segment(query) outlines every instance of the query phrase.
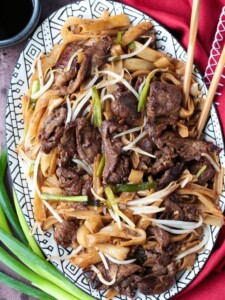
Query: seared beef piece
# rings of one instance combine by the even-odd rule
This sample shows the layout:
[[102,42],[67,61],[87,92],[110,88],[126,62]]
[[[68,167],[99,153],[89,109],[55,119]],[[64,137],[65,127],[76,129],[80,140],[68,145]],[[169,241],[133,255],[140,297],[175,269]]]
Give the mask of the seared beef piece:
[[60,89],[60,94],[63,95],[71,94],[77,90],[85,79],[94,71],[96,67],[99,67],[106,63],[110,53],[110,50],[112,42],[110,37],[108,36],[102,36],[101,40],[94,45],[90,47],[87,48],[84,52],[84,58],[81,64],[75,80],[70,82],[69,87],[65,86]]
[[89,164],[92,164],[97,154],[101,152],[101,137],[99,132],[98,129],[94,128],[89,121],[85,118],[78,118],[76,121],[76,136],[77,150],[80,158],[85,161]]
[[177,133],[172,131],[168,131],[163,133],[160,137],[156,138],[155,141],[156,145],[161,149],[162,149],[166,146],[170,148],[170,149],[174,149],[182,158],[184,161],[199,160],[200,160],[202,152],[203,153],[205,153],[214,152],[218,154],[221,150],[220,148],[215,145],[211,142],[204,141],[198,140],[195,138],[183,138]]
[[195,161],[191,162],[191,163],[188,169],[189,169],[190,173],[196,176],[199,171],[204,165],[207,166],[207,167],[203,173],[199,176],[198,180],[199,184],[204,185],[209,182],[213,179],[215,174],[215,170],[213,166],[209,162],[206,158],[203,157],[199,160],[201,161]]
[[54,88],[58,89],[65,85],[65,84],[71,80],[76,76],[78,67],[78,64],[75,57],[69,71],[64,71],[64,70],[67,66],[69,60],[75,52],[81,48],[82,47],[76,43],[78,42],[73,42],[68,44],[67,44],[58,61],[55,67],[55,69],[62,69],[60,70],[55,72],[55,77],[53,85]]
[[65,46],[65,48],[59,58],[56,65],[55,66],[56,69],[64,69],[67,65],[70,59],[75,52],[81,48],[81,46],[76,43],[78,42],[71,42]]
[[54,238],[57,243],[63,247],[68,247],[72,245],[76,240],[77,231],[79,227],[79,220],[75,219],[70,219],[56,225],[55,233],[54,234]]
[[60,165],[64,167],[65,166],[68,164],[71,159],[75,157],[77,153],[76,148],[75,131],[76,123],[74,122],[69,122],[65,127],[64,132],[59,144],[59,157]]
[[58,177],[59,181],[59,185],[65,193],[67,195],[87,195],[90,199],[92,196],[91,190],[92,184],[92,178],[90,175],[86,174],[83,175],[83,172],[79,172],[76,168],[77,167],[66,166],[68,167],[60,167],[56,170],[56,174]]
[[68,86],[63,86],[60,90],[60,95],[64,96],[65,95],[74,93],[80,86],[85,79],[85,78],[89,76],[90,72],[91,57],[90,57],[85,53],[84,52],[84,57],[78,72],[75,80],[70,82]]
[[163,201],[162,206],[166,208],[160,215],[160,219],[178,220],[189,221],[198,221],[199,219],[199,212],[197,207],[195,204],[191,204],[183,203],[181,199],[176,194],[172,194],[167,198]]
[[117,183],[127,182],[130,172],[129,161],[128,157],[120,157],[117,163],[115,168],[109,176],[108,179],[108,183],[116,184]]
[[64,167],[59,167],[56,171],[56,175],[57,175],[59,180],[59,184],[60,188],[62,188],[66,195],[80,195],[82,190],[83,182],[82,178],[77,172],[76,168],[74,167],[70,167],[62,168]]
[[174,166],[174,158],[178,157],[177,156],[177,154],[175,154],[173,149],[166,146],[158,150],[153,153],[156,157],[156,158],[153,164],[149,167],[148,172],[149,173],[153,175],[163,172],[170,168]]
[[137,144],[139,148],[143,149],[142,150],[151,154],[153,153],[154,145],[154,144],[151,138],[148,135],[144,136],[140,141],[139,140]]
[[106,159],[105,164],[103,171],[103,184],[112,183],[118,183],[127,181],[130,172],[129,169],[129,162],[128,158],[119,156],[122,152],[122,147],[123,145],[120,138],[114,138],[112,137],[122,131],[127,130],[123,126],[119,125],[112,121],[102,121],[101,131],[102,141],[104,150],[105,158]]
[[[53,86],[54,89],[59,89],[65,86],[65,84],[74,79],[77,73],[77,64],[76,64],[68,71],[61,70],[55,71],[55,76]],[[63,95],[62,92],[61,94]]]
[[137,284],[143,277],[143,275],[138,275],[132,274],[120,282],[115,288],[117,290],[118,290],[121,295],[124,295],[132,299],[134,297],[136,290]]
[[112,41],[110,37],[111,36],[105,35],[103,36],[102,36],[100,41],[94,45],[88,48],[85,52],[91,59],[91,64],[90,68],[91,72],[94,72],[96,67],[99,67],[106,63],[108,59],[110,53],[110,49],[112,44]]
[[[151,138],[147,135],[148,136],[144,136],[139,142],[138,140],[137,146],[143,150],[144,151],[148,153],[153,154],[154,144]],[[152,163],[152,159],[148,156],[146,155],[142,155],[139,157],[140,161],[140,162],[137,168],[137,169],[142,171],[146,173],[147,172],[149,167]]]
[[47,155],[52,149],[52,148],[56,146],[63,134],[67,113],[67,109],[64,107],[57,107],[49,116],[45,121],[41,130],[39,137],[41,143],[42,151],[46,153]]
[[172,167],[165,171],[165,172],[161,178],[159,180],[157,184],[157,190],[159,190],[163,189],[167,186],[173,181],[177,181],[180,176],[183,170],[184,164],[179,162],[174,166]]
[[[96,265],[96,266],[102,274],[104,279],[108,281],[112,280],[115,274],[116,274],[116,281],[114,285],[115,289],[121,290],[123,283],[123,281],[128,279],[128,278],[134,274],[139,274],[143,272],[144,270],[141,266],[135,265],[137,264],[121,265],[115,264],[109,261],[108,262],[109,266],[109,270],[106,270],[102,262],[97,264]],[[89,269],[84,269],[83,272],[84,277],[89,281],[92,287],[92,288],[102,290],[107,288],[108,287],[103,284],[102,284],[95,273]]]
[[147,234],[151,233],[152,234],[154,235],[157,240],[161,248],[164,248],[168,246],[170,242],[170,237],[169,233],[162,229],[156,226],[155,227],[149,226],[147,230]]
[[145,129],[148,133],[150,137],[156,138],[160,136],[164,130],[165,131],[168,127],[168,126],[172,126],[176,125],[177,120],[170,118],[159,118],[153,123],[154,122],[145,124]]
[[121,91],[121,89],[118,89],[114,94],[115,100],[111,102],[111,110],[115,116],[119,117],[121,119],[125,120],[128,125],[136,126],[140,120],[141,114],[137,112],[137,100],[135,96],[129,91]]
[[174,85],[157,81],[155,81],[151,83],[150,88],[150,94],[148,98],[147,105],[147,113],[148,121],[152,123],[153,121],[154,123],[156,119],[160,117],[165,117],[169,120],[170,118],[174,119],[173,118],[177,119],[181,101],[182,100],[182,96],[181,89]]
[[[174,284],[175,280],[175,276],[176,270],[175,263],[172,262],[171,264],[167,266],[165,271],[164,269],[163,272],[160,266],[160,272],[158,271],[159,274],[151,274],[147,275],[140,280],[137,284],[138,290],[142,293],[146,295],[155,294],[159,294],[164,292],[168,289]],[[160,275],[160,273],[166,274],[164,275]]]
[[172,259],[170,255],[167,255],[167,253],[163,254],[158,252],[155,250],[145,250],[145,260],[143,264],[143,266],[148,267],[153,267],[155,265],[161,265],[165,267],[166,266],[170,263],[171,263]]
[[182,94],[180,88],[174,85],[157,81],[154,81],[150,86],[150,94],[147,101],[147,111],[148,123],[147,127],[150,136],[158,137],[169,125],[174,125],[178,117],[178,113],[180,108],[180,104],[182,99]]

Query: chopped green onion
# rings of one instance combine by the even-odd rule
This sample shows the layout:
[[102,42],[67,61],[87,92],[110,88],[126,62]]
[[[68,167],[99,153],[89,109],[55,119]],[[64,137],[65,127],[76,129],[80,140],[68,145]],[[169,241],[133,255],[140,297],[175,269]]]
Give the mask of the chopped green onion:
[[144,183],[136,184],[118,184],[113,187],[113,189],[115,193],[130,192],[134,192],[138,191],[147,190],[154,188],[155,188],[156,184],[155,182],[142,182]]
[[[44,259],[40,257],[29,248],[13,237],[4,232],[1,228],[0,231],[0,239],[5,245],[11,251],[26,265],[32,270],[40,276],[52,282],[59,287],[65,291],[76,296],[71,298],[65,298],[59,295],[57,299],[75,299],[79,298],[83,300],[93,300],[93,298],[88,295],[75,286],[57,270],[54,266],[50,264]],[[5,261],[0,254],[0,260]],[[32,282],[34,280],[30,279]],[[53,295],[47,291],[49,294]]]
[[138,112],[143,112],[147,98],[150,86],[150,84],[151,80],[157,72],[162,71],[166,71],[163,69],[156,69],[152,71],[151,71],[146,80],[146,82],[140,94],[139,100],[138,103]]
[[[53,283],[48,280],[43,278],[39,275],[35,273],[7,253],[4,249],[0,247],[0,261],[5,265],[18,274],[29,281],[33,283],[32,284],[36,286],[45,292],[54,297],[57,299],[70,300],[78,300],[78,299],[57,286]],[[32,261],[28,262],[32,265]],[[29,257],[27,257],[27,260],[29,260]],[[2,229],[1,232],[3,232]],[[13,252],[16,254],[14,251]]]
[[44,200],[51,201],[66,201],[81,202],[85,202],[89,199],[88,198],[87,196],[67,196],[51,194],[41,194],[40,198]]
[[199,178],[206,169],[207,167],[207,165],[203,165],[202,169],[201,167],[200,169],[196,175],[197,178]]
[[9,234],[11,234],[11,232],[6,219],[4,212],[2,209],[1,205],[0,207],[0,228],[1,228]]
[[[31,91],[31,95],[33,95],[39,91],[40,89],[40,83],[38,79],[34,80],[34,81],[32,85]],[[32,99],[31,97],[31,103],[36,103],[37,99]]]
[[94,126],[95,127],[100,128],[102,121],[102,113],[101,102],[99,98],[98,92],[96,86],[92,87],[92,94],[93,108],[92,119],[92,123]]
[[1,272],[0,273],[0,282],[22,293],[35,298],[43,300],[43,299],[48,300],[52,300],[57,299],[42,291],[32,287],[10,277],[7,275]]
[[18,218],[20,223],[29,245],[33,251],[34,252],[38,255],[43,258],[45,258],[38,245],[36,241],[32,235],[31,236],[30,230],[26,222],[23,214],[18,202],[18,200],[15,192],[13,188],[13,197],[16,210]]
[[100,177],[102,176],[102,173],[104,168],[105,162],[105,158],[104,154],[103,154],[100,161],[97,171],[97,176]]
[[123,46],[122,37],[124,33],[123,31],[119,31],[117,34],[117,36],[116,40],[117,44]]
[[6,148],[4,148],[0,157],[0,171],[1,169],[0,176],[0,205],[6,216],[16,233],[18,237],[23,243],[27,245],[27,241],[25,236],[21,228],[19,221],[11,203],[11,202],[5,188],[4,183],[4,176],[7,164],[7,157]]
[[135,44],[136,43],[132,42],[128,45],[128,47],[130,50],[134,50],[135,48]]
[[110,202],[114,200],[114,198],[115,198],[112,190],[110,186],[106,186],[105,189],[105,193],[107,197]]

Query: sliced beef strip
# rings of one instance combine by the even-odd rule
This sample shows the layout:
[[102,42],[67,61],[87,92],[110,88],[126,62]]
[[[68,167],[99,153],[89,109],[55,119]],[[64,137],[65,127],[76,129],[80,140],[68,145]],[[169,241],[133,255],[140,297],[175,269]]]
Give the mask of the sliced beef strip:
[[151,136],[157,137],[170,125],[174,125],[178,119],[178,115],[182,98],[182,93],[180,88],[174,85],[167,83],[163,83],[159,81],[153,81],[150,86],[150,92],[149,96],[147,100],[147,108],[148,128],[147,126],[148,131]]
[[182,99],[182,95],[181,90],[180,88],[174,85],[166,83],[163,83],[159,81],[155,81],[151,83],[150,88],[150,94],[147,101],[147,113],[148,121],[153,122],[154,122],[156,118],[162,117],[166,117],[168,119],[173,118],[177,119],[178,117],[178,113],[180,108],[180,104]]
[[101,136],[98,130],[91,125],[90,121],[89,121],[85,118],[78,118],[76,121],[76,136],[77,150],[80,158],[89,164],[92,164],[94,161],[94,159],[98,153],[101,153]]
[[64,167],[65,166],[69,163],[71,159],[75,157],[77,154],[76,146],[75,131],[76,124],[75,122],[71,122],[67,124],[66,125],[63,134],[63,135],[60,140],[59,147],[59,164]]
[[67,44],[58,61],[55,67],[56,71],[55,72],[55,77],[53,85],[53,88],[58,89],[65,85],[66,83],[75,78],[76,75],[78,70],[78,64],[76,59],[75,57],[72,63],[71,68],[69,71],[65,71],[65,67],[66,68],[69,61],[73,54],[81,48],[82,47],[76,43],[78,42],[73,42],[68,44]]
[[91,57],[91,72],[94,72],[96,67],[99,67],[106,63],[110,54],[110,49],[112,45],[112,41],[109,35],[103,35],[100,40],[99,42],[98,42],[94,45],[90,47],[86,50],[86,54]]
[[122,149],[123,145],[120,138],[113,138],[113,136],[124,130],[124,127],[120,125],[113,121],[103,121],[101,128],[101,134],[105,157],[106,158],[105,165],[103,171],[103,184],[112,183],[119,183],[127,180],[127,178],[129,175],[129,162],[127,157],[121,157]]
[[[143,268],[140,266],[135,264],[123,265],[119,265],[108,261],[109,266],[109,270],[106,270],[102,262],[95,265],[102,274],[104,279],[108,280],[106,281],[111,281],[115,275],[116,273],[116,281],[114,285],[114,288],[118,286],[118,290],[120,288],[119,284],[123,282],[123,280],[127,279],[130,275],[135,274],[139,274],[143,272]],[[107,288],[98,278],[95,272],[94,272],[89,269],[84,269],[83,272],[84,277],[89,281],[92,287],[92,288],[102,290]]]
[[132,274],[123,280],[119,283],[118,284],[115,288],[120,294],[128,297],[132,299],[134,297],[136,290],[137,284],[143,277],[143,276]]
[[106,63],[110,53],[110,49],[112,44],[111,38],[108,36],[102,36],[99,42],[98,42],[92,46],[88,47],[87,48],[84,52],[84,58],[82,62],[78,71],[77,76],[75,80],[70,82],[69,86],[65,86],[60,89],[60,95],[65,95],[73,93],[77,90],[85,79],[94,71],[96,67],[100,67],[105,63]]
[[221,150],[220,148],[215,145],[211,142],[204,141],[202,140],[198,140],[195,138],[183,138],[177,133],[173,131],[166,131],[159,137],[155,139],[155,142],[159,149],[163,149],[166,146],[175,151],[181,156],[184,161],[198,160],[199,161],[201,157],[201,154],[204,153],[214,152],[218,154]]
[[66,168],[60,167],[56,170],[56,174],[59,180],[59,185],[62,189],[66,195],[80,195],[82,190],[83,182],[82,178],[78,173],[75,167],[67,166]]
[[92,178],[91,176],[87,174],[83,174],[83,172],[78,171],[76,167],[74,166],[67,166],[65,167],[60,167],[56,170],[56,174],[58,177],[59,181],[59,185],[62,189],[66,195],[85,195],[89,197],[91,200],[92,196],[91,190],[92,184]]
[[54,238],[57,243],[63,247],[68,247],[72,245],[76,240],[77,231],[79,227],[79,220],[78,220],[74,218],[73,219],[67,220],[62,223],[57,224],[55,230],[54,234]]
[[64,130],[65,122],[67,114],[67,110],[66,108],[61,106],[55,109],[44,122],[43,127],[40,132],[39,138],[40,140],[42,151],[46,153],[47,155],[51,151],[53,147],[57,146],[58,143],[63,134]]
[[71,42],[66,45],[55,66],[56,69],[64,69],[67,65],[70,59],[75,52],[81,48],[81,45],[78,45],[77,42]]
[[[154,144],[151,138],[147,135],[146,134],[139,142],[138,140],[137,146],[142,150],[148,153],[153,154],[154,150]],[[138,166],[137,169],[143,171],[144,173],[148,173],[148,167],[152,165],[153,161],[149,156],[145,155],[141,155],[139,158],[139,162],[140,161]]]
[[166,269],[167,273],[166,275],[150,274],[147,275],[140,280],[137,284],[138,290],[145,295],[158,294],[165,292],[167,290],[174,284],[175,280],[176,268],[174,263],[173,262],[169,265],[168,265]]
[[176,165],[171,167],[172,168],[167,169],[163,175],[159,180],[157,184],[157,190],[159,190],[163,189],[167,186],[173,181],[179,180],[178,179],[181,175],[184,167],[184,163],[180,162],[177,162]]
[[165,211],[162,212],[159,217],[161,219],[177,220],[190,221],[198,221],[199,219],[199,212],[197,206],[194,204],[189,204],[182,202],[182,200],[176,194],[172,194],[167,198],[163,201],[162,206],[166,208]]
[[109,176],[108,179],[108,183],[115,184],[120,183],[127,182],[130,172],[130,166],[128,157],[120,157],[115,167],[115,168]]
[[188,168],[191,174],[196,175],[203,166],[206,166],[206,168],[204,172],[199,176],[198,181],[200,185],[204,185],[209,182],[213,179],[215,174],[215,170],[213,166],[211,164],[206,158],[202,157],[199,161],[195,161],[191,162],[189,167]]
[[141,114],[137,112],[137,100],[135,96],[129,91],[121,91],[121,89],[118,89],[114,94],[115,99],[111,103],[111,110],[115,116],[121,119],[125,120],[126,123],[131,126],[137,126],[140,121]]
[[164,248],[168,246],[170,242],[170,237],[169,233],[162,229],[156,226],[154,227],[150,226],[147,230],[147,234],[149,233],[153,234],[158,242],[161,248]]
[[153,164],[149,167],[148,172],[149,173],[153,175],[155,175],[165,171],[170,168],[174,166],[174,160],[177,156],[177,154],[175,153],[173,148],[170,148],[166,146],[165,146],[158,150],[157,150],[153,153],[156,158]]

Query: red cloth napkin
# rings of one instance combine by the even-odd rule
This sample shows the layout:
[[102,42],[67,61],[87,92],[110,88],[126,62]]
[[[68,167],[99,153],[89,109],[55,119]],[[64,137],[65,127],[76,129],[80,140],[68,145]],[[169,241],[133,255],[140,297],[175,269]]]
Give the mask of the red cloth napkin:
[[[209,84],[211,80],[222,49],[225,43],[225,6],[225,0],[201,0],[199,23],[195,52],[195,63],[202,73],[205,74],[206,83]],[[205,299],[216,300],[225,300],[225,226],[220,231],[213,253],[204,268],[192,283],[183,292],[172,298],[175,300],[201,300]],[[122,2],[140,10],[151,16],[167,28],[178,40],[187,49],[189,34],[189,27],[191,14],[192,0],[122,0]],[[220,82],[215,100],[218,103],[217,108],[224,134],[225,132],[225,70]]]

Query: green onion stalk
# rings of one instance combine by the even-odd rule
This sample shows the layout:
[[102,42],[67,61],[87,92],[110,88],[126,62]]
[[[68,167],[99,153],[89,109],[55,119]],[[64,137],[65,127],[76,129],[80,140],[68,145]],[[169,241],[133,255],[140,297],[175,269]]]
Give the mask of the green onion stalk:
[[75,196],[67,196],[51,194],[44,194],[46,193],[40,195],[40,197],[41,199],[49,201],[62,201],[79,202],[84,202],[88,201],[88,197],[86,196],[79,196],[81,195]]
[[[35,81],[34,79],[31,90],[31,95],[35,94],[36,93],[40,90],[40,83],[38,79],[36,79]],[[37,102],[37,99],[32,99],[31,97],[31,102],[32,104]]]
[[142,182],[144,183],[136,184],[118,184],[114,186],[113,185],[113,190],[117,195],[117,193],[128,192],[134,192],[138,191],[147,190],[155,188],[156,184],[155,182]]
[[[34,285],[46,293],[55,298],[61,300],[77,300],[79,299],[75,297],[59,287],[48,280],[35,273],[18,261],[9,254],[2,248],[0,246],[0,261],[5,265],[18,274],[22,277],[29,281]],[[29,257],[27,257],[27,261],[29,261],[29,264],[33,264]],[[46,296],[48,298],[42,298],[45,299],[52,299],[52,297]]]
[[18,218],[20,222],[21,228],[22,228],[27,240],[29,245],[33,251],[34,252],[38,255],[43,258],[45,258],[38,245],[34,237],[31,235],[30,230],[27,224],[21,209],[18,202],[15,191],[13,189],[13,194],[14,202]]
[[101,102],[98,93],[97,88],[94,86],[92,89],[93,112],[92,115],[92,123],[94,126],[95,127],[100,128],[102,123],[102,113]]
[[[8,195],[5,188],[4,183],[4,176],[7,164],[7,157],[6,148],[4,148],[0,157],[0,171],[1,169],[0,178],[0,205],[6,216],[12,227],[20,240],[26,245],[27,245],[27,241],[22,229],[21,228],[18,218],[15,212]],[[7,223],[5,219],[4,218],[3,213],[1,213],[2,218],[1,222],[8,233],[9,233],[9,227],[7,230]]]
[[[88,295],[75,286],[58,271],[56,269],[53,265],[49,264],[46,260],[42,258],[31,250],[30,248],[26,246],[16,239],[5,232],[0,228],[0,241],[5,244],[6,247],[11,251],[27,266],[33,271],[37,274],[45,279],[54,283],[58,287],[70,294],[76,296],[72,298],[63,298],[61,295],[60,299],[75,299],[79,298],[83,300],[89,300],[93,298]],[[50,295],[55,296],[47,291]],[[3,261],[4,263],[4,258]]]
[[102,174],[105,164],[105,158],[104,154],[103,154],[100,161],[97,171],[97,176],[100,177],[102,176]]

